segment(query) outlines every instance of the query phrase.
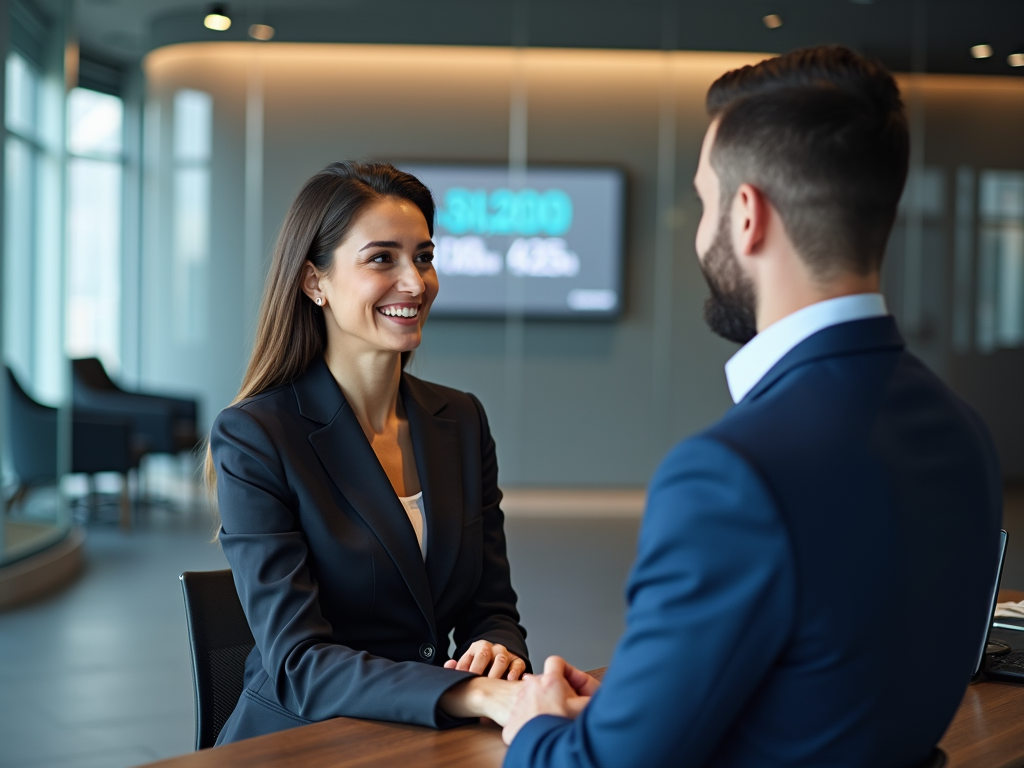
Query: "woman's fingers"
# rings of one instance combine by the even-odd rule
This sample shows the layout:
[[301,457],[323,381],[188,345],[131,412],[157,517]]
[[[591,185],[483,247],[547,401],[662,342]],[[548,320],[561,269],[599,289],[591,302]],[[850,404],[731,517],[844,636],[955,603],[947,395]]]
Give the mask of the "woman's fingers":
[[512,680],[521,679],[527,664],[501,644],[493,644],[487,641],[480,640],[473,643],[458,661],[450,660],[445,663],[445,668],[466,671],[496,679],[505,678]]
[[507,679],[511,681],[520,679],[525,671],[526,667],[526,662],[517,657],[514,657],[512,662],[509,667],[508,672]]
[[492,651],[494,655],[488,675],[489,677],[499,679],[503,677],[508,669],[510,664],[515,657],[502,645],[496,644],[492,646]]
[[493,648],[489,642],[485,646],[480,648],[475,654],[469,667],[469,671],[476,674],[481,675],[485,674],[494,657]]

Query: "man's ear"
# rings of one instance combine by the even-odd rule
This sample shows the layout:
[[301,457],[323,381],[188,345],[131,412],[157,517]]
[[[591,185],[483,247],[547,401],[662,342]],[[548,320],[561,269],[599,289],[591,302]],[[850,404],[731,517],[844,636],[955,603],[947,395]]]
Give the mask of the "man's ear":
[[303,263],[300,283],[302,290],[314,303],[318,297],[324,297],[320,287],[320,277],[312,263],[308,259]]
[[769,214],[769,203],[762,191],[747,183],[740,185],[733,200],[732,211],[732,232],[734,248],[739,255],[746,256],[758,255],[763,245],[767,230]]

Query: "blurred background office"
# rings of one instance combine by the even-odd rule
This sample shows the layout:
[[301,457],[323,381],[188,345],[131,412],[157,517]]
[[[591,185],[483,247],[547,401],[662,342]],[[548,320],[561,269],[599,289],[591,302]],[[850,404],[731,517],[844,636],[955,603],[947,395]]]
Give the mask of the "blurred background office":
[[[347,158],[388,160],[421,173],[438,197],[440,299],[409,370],[419,377],[474,392],[486,407],[497,443],[514,582],[534,659],[558,652],[585,667],[606,665],[622,625],[622,587],[632,558],[646,481],[669,446],[718,418],[731,404],[721,367],[736,348],[707,332],[700,313],[706,289],[692,247],[700,209],[691,182],[707,120],[702,103],[707,86],[722,72],[804,44],[842,43],[879,58],[899,75],[913,136],[911,172],[885,264],[884,291],[912,349],[981,413],[996,438],[1004,473],[1010,552],[1002,586],[1024,589],[1024,6],[1014,0],[478,0],[243,0],[216,6],[181,0],[0,0],[0,55],[4,133],[0,336],[6,369],[0,400],[0,764],[7,766],[128,766],[191,750],[194,711],[178,573],[225,567],[195,470],[200,441],[237,389],[247,357],[270,251],[285,210],[304,179],[329,162]],[[503,200],[521,214],[501,220]]]

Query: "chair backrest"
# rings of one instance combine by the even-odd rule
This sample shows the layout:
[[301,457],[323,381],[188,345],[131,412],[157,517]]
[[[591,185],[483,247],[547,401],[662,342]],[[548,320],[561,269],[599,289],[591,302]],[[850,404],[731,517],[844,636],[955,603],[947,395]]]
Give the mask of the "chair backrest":
[[72,361],[73,384],[95,390],[120,391],[119,387],[111,380],[99,358],[79,358]]
[[29,485],[53,482],[57,479],[57,409],[38,403],[31,398],[21,385],[10,368],[6,368],[9,398],[8,435],[14,470],[22,484]]
[[196,750],[213,746],[221,729],[234,709],[243,691],[243,680],[246,658],[255,644],[236,591],[230,569],[204,572],[183,572],[180,577],[183,591],[192,662],[196,719]]
[[935,747],[926,761],[915,768],[944,768],[947,763],[947,755],[941,748]]

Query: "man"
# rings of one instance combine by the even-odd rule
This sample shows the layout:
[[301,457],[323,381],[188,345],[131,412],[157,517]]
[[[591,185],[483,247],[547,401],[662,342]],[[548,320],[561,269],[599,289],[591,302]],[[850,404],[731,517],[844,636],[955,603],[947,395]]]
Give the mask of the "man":
[[510,747],[504,766],[916,766],[926,760],[957,708],[976,661],[996,559],[1002,500],[997,461],[989,435],[977,416],[908,351],[879,292],[879,268],[906,177],[910,141],[898,88],[888,72],[843,47],[802,50],[728,73],[711,86],[707,101],[711,118],[694,183],[705,208],[695,244],[711,292],[704,313],[713,331],[744,346],[725,366],[734,406],[719,423],[675,447],[654,476],[628,591],[627,628],[601,685],[555,656],[522,686],[504,729]]

